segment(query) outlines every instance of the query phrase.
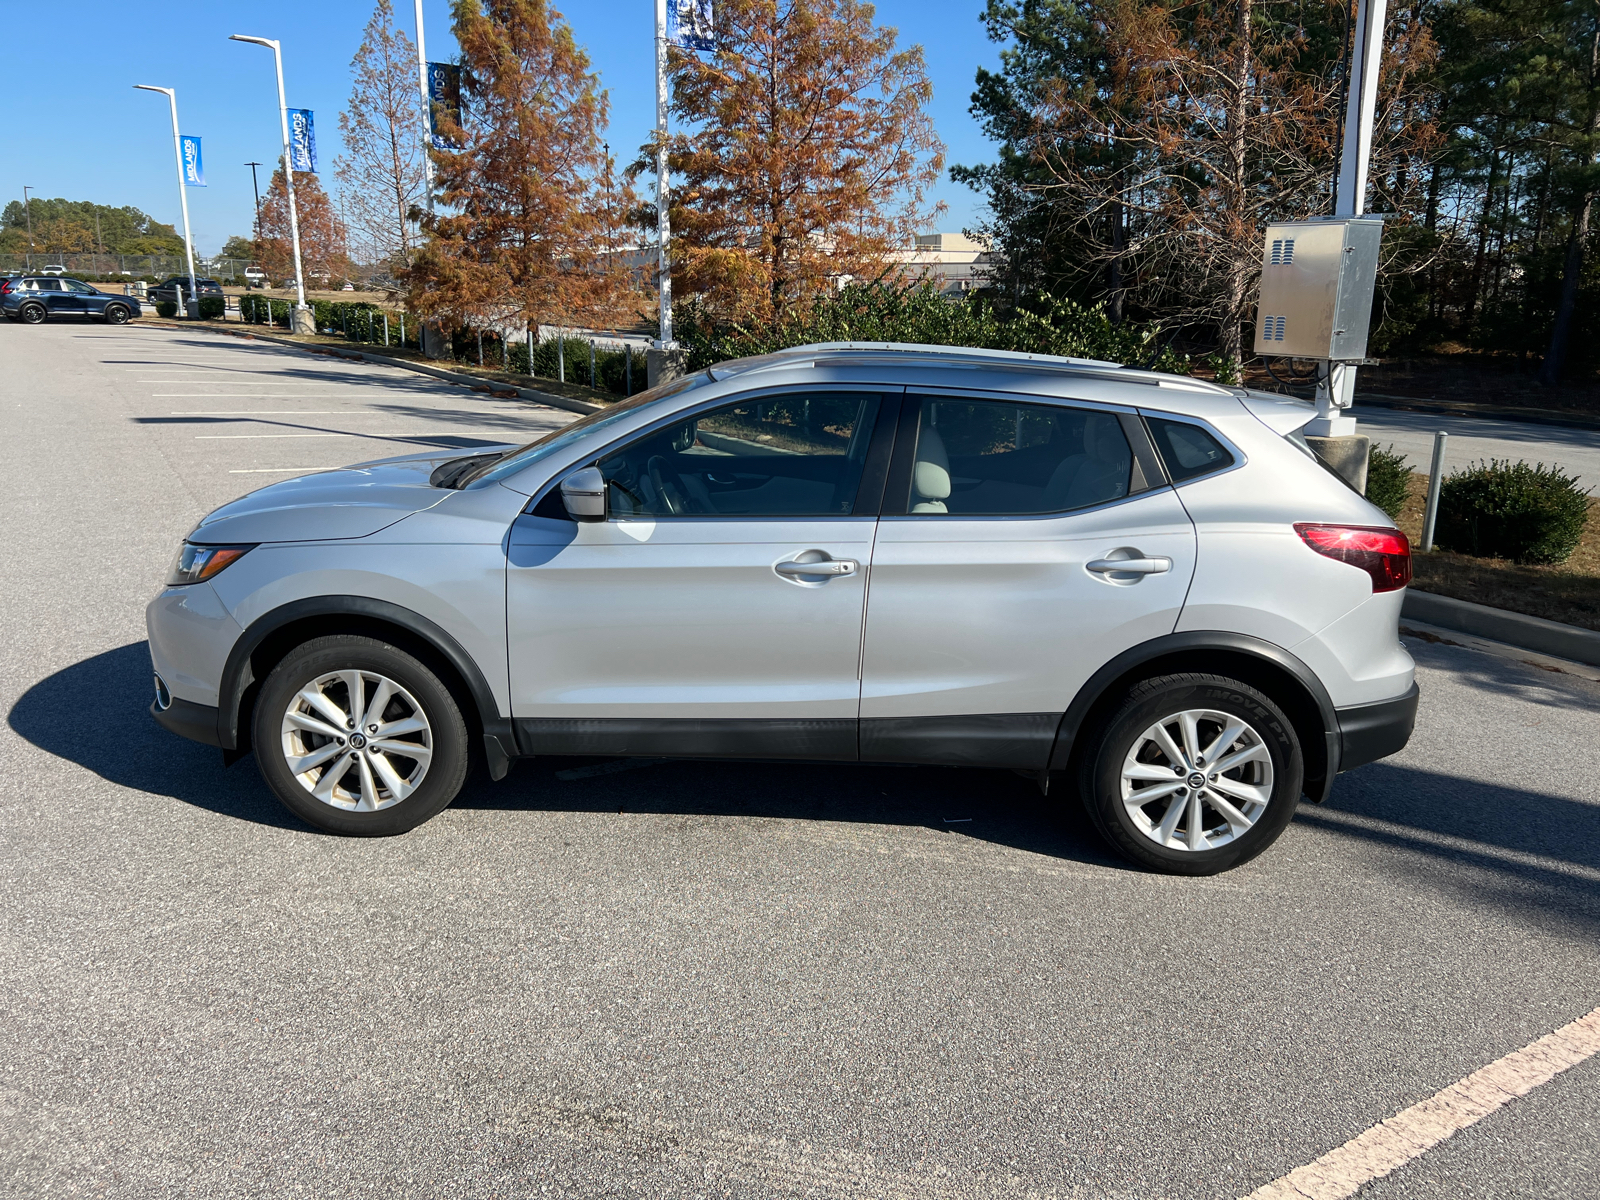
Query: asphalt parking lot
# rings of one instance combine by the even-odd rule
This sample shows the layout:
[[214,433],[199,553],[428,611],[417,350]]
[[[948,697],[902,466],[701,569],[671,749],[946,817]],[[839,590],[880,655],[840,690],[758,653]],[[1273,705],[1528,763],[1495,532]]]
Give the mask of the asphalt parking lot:
[[[1014,775],[950,769],[543,759],[520,763],[501,785],[475,779],[452,809],[404,838],[346,841],[303,828],[273,801],[248,760],[224,771],[217,752],[167,734],[150,720],[143,610],[192,522],[222,501],[287,474],[421,448],[523,441],[571,416],[395,371],[195,331],[0,324],[1,546],[0,727],[0,1013],[0,1193],[17,1196],[820,1197],[1243,1197],[1600,1005],[1600,682],[1414,638],[1423,696],[1419,732],[1403,754],[1344,776],[1327,806],[1305,806],[1278,846],[1238,871],[1202,881],[1146,876],[1112,858],[1074,808]],[[1359,1191],[1362,1197],[1564,1197],[1600,1195],[1600,1056],[1591,1057]]]

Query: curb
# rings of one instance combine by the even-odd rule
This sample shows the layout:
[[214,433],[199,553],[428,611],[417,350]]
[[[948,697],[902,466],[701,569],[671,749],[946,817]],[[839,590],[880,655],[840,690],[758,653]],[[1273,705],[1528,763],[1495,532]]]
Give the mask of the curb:
[[515,391],[519,397],[550,407],[583,414],[601,411],[605,406],[542,392],[537,390],[469,374],[447,370],[372,352],[299,342],[286,337],[216,326],[178,324],[170,325],[164,324],[145,327],[196,330],[244,339],[268,342],[308,352],[401,368],[479,390],[492,391]]
[[1600,633],[1575,626],[1425,592],[1408,589],[1403,602],[1402,617],[1439,627],[1501,642],[1528,650],[1592,666],[1600,666]]

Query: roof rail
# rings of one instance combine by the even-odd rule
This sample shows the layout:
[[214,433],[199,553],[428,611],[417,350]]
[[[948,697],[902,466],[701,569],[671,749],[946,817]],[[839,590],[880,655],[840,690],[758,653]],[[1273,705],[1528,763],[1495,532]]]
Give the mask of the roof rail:
[[952,362],[982,363],[999,369],[1024,370],[1029,369],[1117,379],[1123,382],[1180,386],[1186,389],[1232,395],[1227,390],[1208,381],[1169,375],[1109,361],[1013,351],[930,344],[863,341],[816,343],[787,348],[770,354],[773,360],[790,360],[805,356],[891,353]]

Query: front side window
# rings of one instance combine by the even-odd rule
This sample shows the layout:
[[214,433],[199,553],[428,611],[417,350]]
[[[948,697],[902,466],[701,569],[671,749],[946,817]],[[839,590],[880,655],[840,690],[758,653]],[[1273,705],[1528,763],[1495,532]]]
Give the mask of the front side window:
[[926,515],[1035,515],[1077,509],[1128,496],[1134,457],[1117,415],[1060,406],[952,399],[923,399],[921,403],[905,512]]
[[613,518],[720,516],[743,517],[849,516],[853,513],[879,400],[876,394],[807,392],[756,397],[718,407],[640,438],[598,462],[607,486],[609,513]]
[[96,294],[96,289],[73,279],[64,281],[67,290],[80,294]]

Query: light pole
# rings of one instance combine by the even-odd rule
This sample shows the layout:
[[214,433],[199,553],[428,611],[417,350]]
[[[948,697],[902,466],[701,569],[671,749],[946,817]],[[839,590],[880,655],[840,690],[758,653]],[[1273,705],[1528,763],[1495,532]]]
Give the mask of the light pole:
[[306,303],[301,251],[293,178],[292,155],[286,104],[280,43],[276,40],[244,35],[229,35],[231,40],[264,46],[272,50],[275,60],[283,149],[283,157],[296,283],[297,303],[292,320],[293,332],[311,335],[315,332],[315,323]]
[[[422,0],[415,0],[416,37],[422,133],[422,150],[424,162],[426,207],[430,216],[434,211],[434,167],[431,157],[432,116],[428,85],[423,8]],[[444,355],[443,341],[437,321],[424,321],[419,339],[419,348],[426,358],[440,358]]]
[[667,0],[655,0],[656,131],[658,145],[656,156],[658,225],[658,291],[659,323],[658,338],[647,355],[650,387],[678,375],[672,325],[670,268],[669,183],[666,139],[668,128],[668,96],[667,63],[668,49]]
[[134,85],[136,90],[147,90],[167,95],[170,104],[175,153],[175,160],[180,196],[189,284],[189,302],[195,306],[195,316],[199,317],[199,301],[196,288],[196,283],[182,150],[179,129],[179,123],[174,89],[147,85]]
[[23,189],[25,197],[25,216],[29,241],[30,256],[35,250],[31,225],[31,206],[30,199],[28,194],[31,189],[31,185],[25,185]]

